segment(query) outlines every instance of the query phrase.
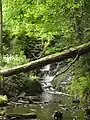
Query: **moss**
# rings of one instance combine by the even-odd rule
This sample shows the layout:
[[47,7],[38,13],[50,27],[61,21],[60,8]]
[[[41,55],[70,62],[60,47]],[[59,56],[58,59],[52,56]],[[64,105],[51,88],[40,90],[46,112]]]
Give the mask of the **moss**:
[[0,95],[0,106],[6,105],[8,101],[8,99],[6,95],[2,96],[4,95]]
[[27,83],[23,85],[23,88],[24,92],[25,92],[29,95],[35,95],[41,93],[43,91],[41,85],[39,81],[35,80],[33,81],[28,81],[30,82],[26,81]]
[[[4,81],[0,81],[0,94],[3,94],[3,90],[5,94],[9,97],[13,97],[17,96],[21,94],[21,92],[25,92],[29,95],[35,95],[42,92],[42,88],[40,83],[38,79],[39,78],[32,78],[30,73],[26,74],[27,73],[20,73],[22,74],[15,75],[8,77],[4,78]],[[2,87],[3,85],[4,87],[5,88]]]

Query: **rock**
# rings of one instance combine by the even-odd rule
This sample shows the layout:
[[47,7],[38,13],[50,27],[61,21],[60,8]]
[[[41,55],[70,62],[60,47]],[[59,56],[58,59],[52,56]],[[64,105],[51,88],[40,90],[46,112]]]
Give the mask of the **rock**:
[[87,106],[90,106],[90,101],[88,101],[84,104]]
[[23,92],[17,97],[20,98],[25,98],[26,93],[24,92]]
[[33,104],[33,100],[32,102],[31,98],[28,97],[26,98],[29,103],[29,104]]
[[40,96],[33,96],[32,95],[31,100],[35,102],[40,102],[41,100]]
[[28,99],[29,104],[33,104],[33,101],[29,99],[29,101]]
[[28,104],[29,104],[29,101],[20,100],[19,99],[17,103]]
[[19,97],[17,101],[18,103],[27,104],[33,104],[33,102],[30,97],[26,96],[25,97],[23,96],[24,97]]
[[80,103],[80,99],[78,98],[73,98],[72,101],[72,103]]
[[88,108],[86,108],[85,111],[86,111],[86,115],[90,117],[90,109]]
[[18,117],[11,117],[11,119],[9,120],[22,120],[24,119],[20,116],[16,116]]
[[34,113],[22,114],[16,114],[12,113],[14,114],[7,114],[5,115],[6,119],[12,120],[16,120],[29,119],[36,119],[37,117],[38,116]]
[[62,120],[63,114],[63,113],[59,111],[55,111],[53,117],[54,115],[54,120]]
[[49,100],[47,100],[42,103],[47,104],[49,103]]
[[0,107],[6,106],[8,101],[8,99],[6,95],[2,96],[4,95],[0,95]]

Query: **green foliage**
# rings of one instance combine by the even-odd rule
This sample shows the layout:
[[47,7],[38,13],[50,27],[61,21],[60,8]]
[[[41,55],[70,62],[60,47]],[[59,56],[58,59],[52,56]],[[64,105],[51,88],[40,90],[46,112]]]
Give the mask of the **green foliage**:
[[86,97],[89,98],[90,96],[88,95],[90,91],[90,56],[89,58],[90,54],[86,54],[88,55],[85,55],[79,58],[78,62],[77,60],[76,63],[72,66],[71,70],[73,71],[73,76],[72,81],[68,89],[69,90],[69,94],[70,93],[73,95],[77,95],[77,94],[81,96],[81,97],[85,97],[85,93],[86,95]]
[[0,105],[4,105],[3,104],[8,102],[8,99],[6,95],[2,96],[4,95],[0,95]]
[[40,52],[41,53],[43,48],[43,44],[42,44],[41,40],[34,38],[36,37],[31,37],[23,35],[19,35],[17,39],[16,37],[13,41],[14,41],[13,45],[13,49],[12,50],[15,55],[15,53],[19,54],[21,50],[22,51],[23,51],[27,58],[31,59],[30,60],[36,59],[40,56]]
[[[73,95],[77,95],[81,96],[81,97],[85,95],[85,93],[87,93],[90,89],[90,74],[85,74],[85,75],[78,78],[73,78],[71,85],[68,87],[70,87],[69,90],[70,88],[70,93]],[[87,92],[87,90],[88,90],[88,91]]]
[[24,56],[22,51],[18,56],[18,54],[14,55],[9,54],[11,55],[6,54],[3,58],[3,69],[10,67],[12,67],[24,64],[28,62],[28,59],[27,61],[25,54]]
[[10,54],[12,47],[12,42],[11,44],[12,38],[12,36],[10,36],[10,32],[8,31],[4,31],[3,29],[2,35],[3,47],[3,54]]
[[[36,0],[32,1],[33,0],[28,1],[28,0],[24,1],[26,0],[19,1],[21,0],[4,0],[3,3],[3,7],[4,25],[5,25],[4,29],[10,31],[11,36],[12,35],[19,36],[25,35],[27,36],[36,38],[38,41],[38,37],[40,39],[43,44],[44,42],[44,47],[48,45],[45,44],[48,44],[51,46],[49,46],[45,53],[48,54],[62,50],[81,43],[85,42],[89,40],[89,29],[90,23],[89,25],[90,20],[88,18],[90,15],[88,14],[90,9],[89,5],[89,1],[79,0],[68,0],[70,1],[63,0],[65,1],[59,0],[52,0],[54,1],[46,0],[42,0],[44,1],[38,0],[40,1]],[[55,42],[58,42],[54,46],[50,45],[50,44],[50,43],[55,40]],[[57,35],[59,35],[57,36],[64,35],[58,39],[55,37],[53,36]],[[45,42],[43,41],[46,40]]]
[[[8,0],[3,1],[3,9],[4,23],[5,27],[4,28],[5,30],[9,30],[11,35],[20,36],[25,35],[27,36],[36,38],[38,41],[38,37],[39,38],[44,46],[45,52],[43,53],[48,54],[49,54],[57,52],[75,45],[75,43],[78,43],[78,45],[80,41],[76,41],[76,38],[78,33],[74,33],[76,32],[74,27],[75,27],[77,27],[75,18],[77,15],[77,9],[81,11],[83,0],[77,1],[76,3],[71,0],[67,2],[68,1],[56,0],[51,1],[49,0],[38,1],[36,0],[35,1],[29,0],[31,1],[25,0],[27,1],[23,0],[21,1],[19,0]],[[57,36],[64,35],[58,39],[55,37],[53,36],[55,35],[59,35]],[[50,42],[55,41],[56,44],[52,46]],[[73,26],[72,20],[73,21],[74,21],[75,26]],[[83,15],[79,16],[82,17],[82,16]],[[45,43],[44,41],[45,39]],[[28,45],[28,42],[27,43]]]

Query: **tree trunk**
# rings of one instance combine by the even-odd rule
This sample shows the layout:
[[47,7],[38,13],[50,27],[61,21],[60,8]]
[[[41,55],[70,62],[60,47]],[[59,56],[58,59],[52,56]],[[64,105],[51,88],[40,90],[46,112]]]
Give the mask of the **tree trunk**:
[[78,56],[86,54],[89,52],[90,52],[90,42],[83,44],[79,46],[72,48],[69,49],[61,52],[59,53],[54,54],[46,56],[46,57],[36,60],[26,64],[22,65],[7,69],[3,70],[0,71],[0,74],[3,76],[9,76],[23,72],[27,72],[31,70],[36,69],[36,68],[44,66],[51,63],[58,62],[62,61],[69,58],[73,58],[74,57],[78,54]]
[[2,0],[0,0],[0,66],[2,66],[3,54],[3,48],[2,35]]

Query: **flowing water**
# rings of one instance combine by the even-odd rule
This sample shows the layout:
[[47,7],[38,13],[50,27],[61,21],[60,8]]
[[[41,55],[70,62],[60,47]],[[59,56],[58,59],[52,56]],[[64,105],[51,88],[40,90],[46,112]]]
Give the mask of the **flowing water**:
[[[33,104],[19,105],[15,106],[17,105],[9,106],[7,107],[6,111],[10,113],[27,113],[32,112],[36,113],[38,117],[37,119],[40,120],[54,120],[53,116],[54,112],[55,111],[57,110],[62,112],[63,114],[63,120],[85,120],[84,114],[84,110],[81,104],[80,106],[79,103],[72,103],[72,97],[63,92],[62,94],[62,92],[58,92],[54,89],[52,87],[51,82],[53,79],[59,68],[59,63],[58,63],[52,67],[51,65],[48,65],[42,68],[41,71],[41,79],[42,79],[41,83],[44,90],[45,91],[41,94],[43,95],[39,95],[40,101],[39,103]],[[71,80],[71,76],[67,79],[70,80]],[[66,82],[65,83],[66,85]],[[63,85],[62,86],[63,88]]]

